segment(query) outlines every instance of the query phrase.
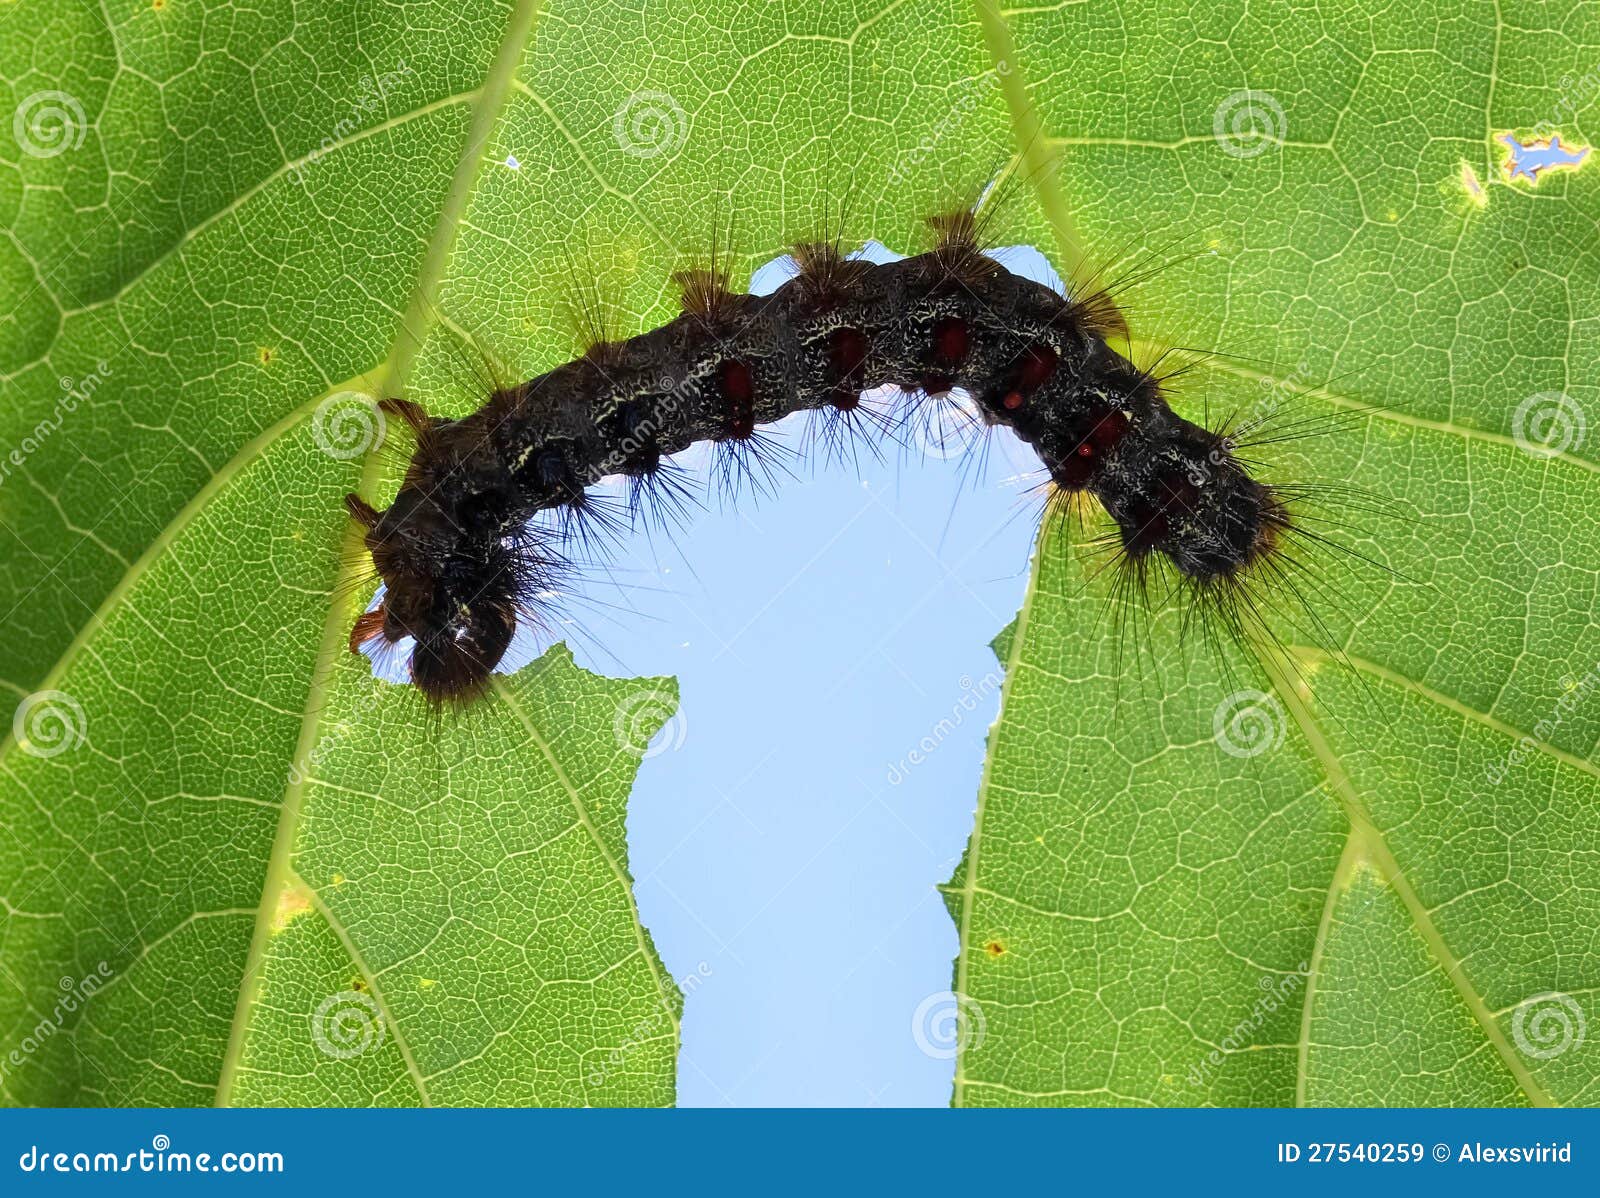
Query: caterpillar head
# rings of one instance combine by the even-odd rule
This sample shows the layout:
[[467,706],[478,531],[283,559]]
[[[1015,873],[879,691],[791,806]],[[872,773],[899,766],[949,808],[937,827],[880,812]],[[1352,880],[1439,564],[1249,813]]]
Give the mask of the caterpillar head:
[[355,623],[349,646],[356,653],[365,642],[379,638],[391,645],[409,637],[413,642],[409,666],[412,680],[434,704],[464,702],[481,693],[510,644],[517,626],[521,574],[517,548],[500,536],[465,537],[449,514],[422,487],[404,486],[391,507],[380,514],[353,495],[346,502],[355,518],[367,527],[366,545],[386,589],[382,603]]
[[1226,439],[1183,420],[1161,446],[1150,449],[1150,467],[1111,512],[1118,522],[1125,553],[1133,560],[1157,551],[1169,559],[1182,576],[1200,583],[1235,578],[1275,548],[1281,533],[1290,527],[1286,505],[1273,488],[1252,478],[1236,457]]

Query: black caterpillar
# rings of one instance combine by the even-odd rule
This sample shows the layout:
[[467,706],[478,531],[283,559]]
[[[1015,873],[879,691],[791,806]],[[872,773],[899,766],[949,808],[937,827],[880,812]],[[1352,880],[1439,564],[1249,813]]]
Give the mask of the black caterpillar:
[[682,314],[659,328],[622,341],[599,339],[582,356],[533,380],[494,391],[482,408],[459,421],[434,420],[409,400],[385,400],[381,406],[416,430],[417,445],[394,503],[381,513],[352,493],[346,501],[387,590],[382,604],[356,621],[350,645],[415,638],[409,673],[435,703],[468,699],[484,689],[523,616],[537,617],[537,600],[564,562],[554,534],[531,519],[547,508],[578,519],[599,515],[588,489],[607,475],[628,475],[638,497],[676,504],[669,456],[705,439],[717,444],[728,473],[745,475],[763,453],[761,426],[815,408],[856,428],[864,391],[890,384],[914,398],[965,389],[988,425],[1008,426],[1037,452],[1058,499],[1090,493],[1115,521],[1120,559],[1142,579],[1151,554],[1160,554],[1236,636],[1247,631],[1236,602],[1248,575],[1270,557],[1292,525],[1286,491],[1256,480],[1237,455],[1238,438],[1202,428],[1171,411],[1157,378],[1112,349],[1107,339],[1127,334],[1119,309],[1105,290],[1070,298],[1012,273],[982,250],[975,214],[962,211],[933,219],[938,244],[929,252],[883,265],[846,257],[837,242],[798,246],[796,276],[766,297],[734,293],[717,267],[681,273]]

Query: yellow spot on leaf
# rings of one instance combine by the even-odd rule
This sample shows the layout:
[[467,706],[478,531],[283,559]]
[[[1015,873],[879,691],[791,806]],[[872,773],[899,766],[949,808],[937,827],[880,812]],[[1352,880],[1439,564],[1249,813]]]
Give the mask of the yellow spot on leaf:
[[296,883],[284,887],[280,893],[272,924],[272,930],[274,934],[282,932],[293,921],[309,912],[312,908],[312,900],[310,892],[302,884]]
[[275,356],[275,352],[271,347],[259,346],[257,353],[258,359],[263,366],[270,365]]
[[[1381,889],[1387,888],[1388,882],[1378,867],[1369,860],[1362,858],[1354,862],[1344,882],[1344,890],[1349,891],[1356,889],[1358,885],[1371,885]],[[1369,896],[1368,903],[1372,901]]]
[[419,988],[425,990],[430,989],[437,985],[437,980],[429,978],[419,978],[418,981]]
[[985,944],[984,949],[989,956],[997,958],[1004,955],[1007,951],[1006,946],[998,940],[991,940]]

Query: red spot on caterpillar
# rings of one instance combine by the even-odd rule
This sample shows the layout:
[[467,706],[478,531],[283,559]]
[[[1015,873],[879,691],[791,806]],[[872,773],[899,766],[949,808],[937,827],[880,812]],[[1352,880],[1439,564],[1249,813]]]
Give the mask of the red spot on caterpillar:
[[[1053,468],[1052,476],[1057,485],[1066,490],[1080,490],[1088,485],[1104,456],[1114,449],[1127,433],[1129,422],[1123,412],[1115,408],[1105,408],[1090,411],[1083,427],[1087,427],[1067,457]],[[1018,407],[1023,400],[1019,392],[1010,392],[1002,402],[1008,408],[1013,408],[1012,399],[1016,398]]]
[[[1078,491],[1084,489],[1095,475],[1104,456],[1120,442],[1128,430],[1128,419],[1116,407],[1090,411],[1086,421],[1087,431],[1082,434],[1065,459],[1058,462],[1051,470],[1052,479],[1063,491]],[[1013,396],[1021,403],[1021,394],[1012,391],[1004,399],[1003,404],[1010,409]]]
[[1023,352],[1018,375],[1018,386],[1024,391],[1030,391],[1037,388],[1050,378],[1057,366],[1058,358],[1054,350],[1042,344],[1032,344]]
[[747,439],[753,435],[755,427],[753,407],[753,377],[748,365],[734,359],[728,359],[721,364],[719,374],[722,391],[730,406],[728,435],[736,439]]
[[1085,456],[1076,453],[1056,464],[1051,472],[1053,481],[1064,490],[1071,491],[1082,490],[1088,483],[1093,474],[1096,465],[1091,456]]
[[753,398],[753,380],[750,370],[744,363],[731,359],[723,362],[720,369],[721,383],[725,397],[734,404],[749,404]]
[[834,331],[829,338],[828,350],[831,365],[840,376],[847,379],[860,371],[864,364],[869,350],[868,340],[860,329],[842,327]]
[[1122,535],[1125,548],[1130,556],[1139,556],[1154,551],[1170,532],[1170,521],[1163,510],[1137,512],[1131,525],[1123,526]]
[[1170,472],[1157,479],[1157,492],[1162,512],[1181,512],[1194,510],[1200,494],[1199,488],[1193,479],[1184,474],[1176,472]]
[[964,361],[970,349],[970,337],[967,322],[960,317],[945,317],[935,322],[932,333],[935,360],[947,365],[958,366]]
[[[937,367],[958,368],[965,361],[970,349],[970,335],[967,321],[959,317],[945,317],[934,321],[931,337],[933,362]],[[958,380],[953,369],[935,369],[924,372],[920,381],[922,390],[931,396],[945,394],[957,385]]]
[[1035,343],[1026,347],[1015,361],[997,389],[988,393],[984,402],[1013,412],[1023,408],[1029,395],[1050,379],[1058,366],[1058,356],[1049,346]]
[[829,364],[839,384],[834,390],[832,401],[834,407],[842,411],[851,411],[860,406],[860,384],[869,350],[869,341],[861,330],[849,327],[842,327],[833,331],[828,338],[827,349]]
[[1125,414],[1119,409],[1111,408],[1102,413],[1095,422],[1088,436],[1090,442],[1099,453],[1109,453],[1123,438],[1128,430],[1129,422]]

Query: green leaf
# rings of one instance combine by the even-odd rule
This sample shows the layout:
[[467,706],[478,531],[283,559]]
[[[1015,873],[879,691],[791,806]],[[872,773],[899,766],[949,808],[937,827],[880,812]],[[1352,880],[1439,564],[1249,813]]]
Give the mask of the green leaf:
[[[997,644],[1009,675],[972,843],[947,896],[963,937],[956,986],[983,1014],[959,1064],[958,1101],[1596,1101],[1596,1047],[1538,1038],[1595,1002],[1596,702],[1572,702],[1597,662],[1593,438],[1547,460],[1521,452],[1511,436],[1518,401],[1547,390],[1595,404],[1595,168],[1507,184],[1493,134],[1553,120],[1585,142],[1600,19],[1580,4],[1368,15],[1354,5],[1269,16],[1243,7],[971,6],[951,0],[706,7],[695,0],[312,6],[272,0],[221,20],[190,0],[102,7],[19,0],[0,11],[0,95],[34,144],[0,138],[1,608],[9,614],[0,672],[23,733],[0,754],[0,1039],[0,1094],[9,1102],[668,1102],[680,1001],[633,909],[622,834],[635,761],[614,721],[640,694],[663,717],[662,682],[595,679],[555,650],[479,712],[434,726],[411,693],[379,684],[340,644],[366,594],[338,500],[351,487],[382,499],[394,472],[324,452],[346,391],[408,392],[446,414],[472,407],[458,331],[480,338],[512,377],[568,357],[572,280],[594,281],[615,334],[654,326],[671,311],[669,271],[732,225],[742,270],[822,230],[848,193],[851,231],[909,249],[924,215],[1019,158],[1026,187],[998,233],[1054,249],[1063,265],[1133,243],[1202,251],[1140,287],[1134,317],[1141,338],[1233,351],[1183,383],[1191,410],[1252,409],[1266,392],[1299,396],[1311,412],[1380,409],[1278,461],[1284,477],[1359,482],[1415,516],[1338,535],[1407,578],[1341,570],[1329,629],[1355,669],[1301,651],[1307,694],[1283,687],[1283,744],[1251,759],[1218,753],[1213,713],[1242,682],[1178,651],[1169,619],[1148,634],[1159,682],[1118,664],[1097,589],[1058,538],[1044,539],[1023,617]],[[1236,157],[1212,137],[1218,107],[1240,92],[1272,94],[1288,127]],[[1536,743],[1496,786],[1484,781],[1526,732]]]
[[49,5],[20,5],[0,19],[15,108],[36,91],[73,89],[64,152],[21,145],[4,178],[19,301],[9,307],[5,441],[22,449],[0,491],[10,542],[3,585],[21,634],[7,638],[3,670],[22,699],[0,772],[0,1094],[23,1104],[394,1103],[665,1104],[672,1100],[680,998],[636,916],[622,830],[639,741],[671,713],[676,692],[665,680],[608,681],[580,671],[561,648],[501,687],[495,702],[441,724],[410,691],[380,683],[341,644],[361,602],[343,492],[376,485],[379,459],[363,475],[343,434],[375,439],[373,410],[344,393],[391,387],[415,351],[399,317],[446,278],[488,134],[504,119],[535,8],[412,6],[381,27],[353,11],[305,14],[285,3],[222,29],[185,4],[142,12],[117,29]]
[[357,662],[337,671],[327,692],[307,691],[308,663],[339,648],[339,622],[323,635],[346,470],[330,470],[306,418],[290,421],[236,472],[219,475],[145,557],[24,718],[31,735],[5,754],[6,1042],[26,1050],[3,1075],[8,1098],[30,1103],[670,1103],[679,999],[636,918],[625,867],[623,804],[638,760],[613,729],[620,710],[640,712],[633,735],[652,734],[674,700],[664,681],[606,681],[579,671],[559,649],[440,735],[409,691],[375,682]]
[[658,1103],[671,1100],[679,1000],[633,910],[623,838],[624,798],[638,760],[616,731],[618,713],[648,699],[630,738],[649,732],[676,701],[660,681],[595,679],[556,650],[477,713],[436,724],[412,693],[380,684],[341,644],[367,595],[339,500],[351,488],[381,500],[396,482],[393,465],[341,456],[374,430],[370,408],[348,395],[408,393],[446,414],[480,403],[462,331],[521,378],[571,354],[572,278],[595,282],[619,334],[659,324],[671,310],[670,269],[734,225],[745,268],[824,224],[850,187],[861,226],[903,244],[918,226],[902,174],[937,195],[984,179],[1006,128],[974,15],[952,4],[755,6],[707,16],[700,3],[578,4],[259,5],[224,22],[187,0],[102,10],[23,0],[0,11],[0,93],[30,141],[0,139],[0,287],[0,444],[18,451],[0,462],[0,606],[12,614],[0,666],[24,733],[0,754],[0,1044],[20,1051],[0,1065],[0,1096],[21,1103]]
[[[1120,660],[1096,557],[1047,534],[1021,618],[999,645],[1008,675],[970,847],[946,893],[962,935],[954,988],[965,996],[966,1035],[954,1092],[957,1104],[1587,1104],[1600,1102],[1600,966],[1591,931],[1600,921],[1599,624],[1596,620],[1595,436],[1580,429],[1552,454],[1519,445],[1518,406],[1542,392],[1565,395],[1566,414],[1596,412],[1600,259],[1589,236],[1600,202],[1594,167],[1509,183],[1496,133],[1554,123],[1568,144],[1594,141],[1595,87],[1581,82],[1600,50],[1600,20],[1581,5],[1435,8],[1371,18],[1353,6],[1270,13],[1228,5],[1181,14],[1154,2],[1016,13],[1006,21],[1026,83],[1019,102],[1066,153],[1061,203],[1090,247],[1170,240],[1207,251],[1142,285],[1138,304],[1173,342],[1235,352],[1184,378],[1178,398],[1192,410],[1257,412],[1292,399],[1291,418],[1344,413],[1349,421],[1272,456],[1277,478],[1361,486],[1398,515],[1356,510],[1331,535],[1377,565],[1319,553],[1310,599],[1328,629],[1291,632],[1288,668],[1234,659],[1232,673],[1180,641],[1173,613],[1135,630]],[[1220,145],[1214,115],[1243,91],[1276,137]]]

